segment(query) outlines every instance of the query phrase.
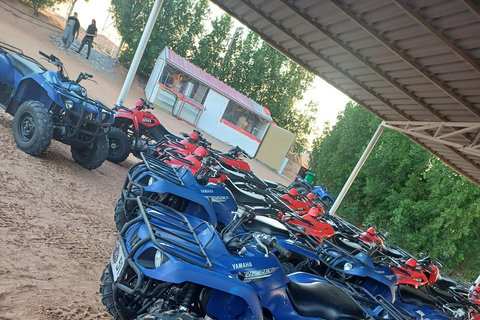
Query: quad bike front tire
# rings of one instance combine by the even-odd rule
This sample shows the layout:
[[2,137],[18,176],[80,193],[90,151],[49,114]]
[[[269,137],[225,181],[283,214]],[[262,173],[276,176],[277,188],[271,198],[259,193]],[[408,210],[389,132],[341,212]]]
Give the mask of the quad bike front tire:
[[14,116],[13,123],[13,136],[18,148],[24,152],[33,156],[37,156],[43,154],[48,148],[53,137],[53,122],[51,117],[48,112],[41,103],[37,101],[30,100],[22,103],[17,110]]
[[[135,202],[131,204],[127,207],[129,213],[128,215],[125,209],[125,202],[120,197],[115,207],[114,216],[114,220],[116,227],[119,232],[122,230],[124,225],[135,217],[138,213],[138,207]],[[132,194],[136,197],[142,195],[140,188],[133,187],[131,190]]]
[[127,159],[130,153],[131,145],[130,140],[126,133],[120,129],[113,126],[108,134],[109,146],[107,160],[117,164]]
[[86,146],[79,147],[72,145],[71,148],[71,152],[72,156],[76,163],[86,169],[90,170],[98,168],[105,160],[107,156],[108,152],[108,140],[106,135],[98,135],[94,140],[90,147]]
[[115,320],[123,320],[118,309],[116,306],[113,295],[113,287],[114,281],[110,264],[108,264],[103,271],[101,278],[101,282],[99,291],[102,297],[102,302],[106,308],[109,314],[113,316]]
[[120,198],[117,203],[115,207],[114,218],[115,224],[118,231],[121,231],[124,225],[129,221],[126,215],[124,207],[124,202],[123,204],[122,198]]
[[136,318],[136,320],[200,320],[201,318],[194,314],[185,312],[178,310],[168,310],[170,311],[143,314]]

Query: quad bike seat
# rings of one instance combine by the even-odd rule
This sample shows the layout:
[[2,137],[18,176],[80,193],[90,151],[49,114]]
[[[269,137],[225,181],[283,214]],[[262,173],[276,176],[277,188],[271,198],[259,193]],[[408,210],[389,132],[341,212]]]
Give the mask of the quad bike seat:
[[240,189],[229,179],[228,178],[225,182],[225,183],[228,189],[229,189],[237,203],[242,204],[246,204],[250,206],[265,206],[265,199],[263,196],[256,194],[252,192],[248,192]]
[[417,306],[421,306],[426,305],[436,308],[437,306],[436,302],[430,297],[426,294],[419,290],[414,288],[407,285],[399,285],[397,290],[399,297],[401,301],[407,304],[412,304]]
[[281,223],[277,220],[272,218],[257,215],[253,220],[243,223],[243,228],[248,232],[253,232],[255,231],[265,233],[271,235],[280,235],[285,237],[289,237],[290,233],[286,227]]
[[454,295],[451,293],[447,291],[427,285],[419,288],[419,290],[421,290],[428,294],[428,295],[436,297],[440,297],[443,301],[445,301],[449,303],[454,303],[458,302]]
[[403,254],[399,251],[394,248],[384,244],[381,248],[381,251],[388,256],[390,256],[396,258],[404,258],[404,254]]
[[354,242],[348,240],[336,234],[329,238],[331,242],[345,250],[349,252],[352,252],[356,250],[358,251],[362,251],[362,247],[358,244]]
[[451,287],[455,288],[459,287],[459,284],[453,279],[443,275],[440,277],[439,275],[439,277],[435,283],[437,286],[444,290],[446,290]]
[[334,285],[320,282],[304,283],[289,282],[287,286],[287,293],[292,304],[297,313],[302,316],[307,317],[335,320],[346,319],[357,320],[365,319],[365,314],[361,307],[344,291],[340,288]]
[[29,61],[15,54],[8,53],[6,56],[12,63],[13,67],[23,76],[34,73],[40,73],[44,71],[38,66],[32,62]]

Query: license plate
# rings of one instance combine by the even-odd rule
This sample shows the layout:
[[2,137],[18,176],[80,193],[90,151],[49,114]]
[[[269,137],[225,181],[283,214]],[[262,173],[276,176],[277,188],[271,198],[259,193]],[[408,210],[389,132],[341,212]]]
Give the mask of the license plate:
[[116,281],[119,276],[119,275],[122,270],[126,260],[125,255],[125,254],[120,243],[120,239],[118,238],[117,237],[115,244],[114,249],[110,258],[110,262],[113,274],[114,281]]

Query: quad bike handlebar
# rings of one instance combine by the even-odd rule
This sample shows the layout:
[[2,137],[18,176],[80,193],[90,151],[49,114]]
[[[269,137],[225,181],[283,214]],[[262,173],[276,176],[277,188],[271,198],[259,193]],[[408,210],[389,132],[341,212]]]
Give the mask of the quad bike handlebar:
[[129,109],[122,105],[116,104],[115,103],[115,107],[111,110],[116,111],[118,111],[120,109],[126,111],[130,113],[133,113],[133,111]]
[[99,83],[92,79],[93,77],[94,76],[85,72],[82,72],[82,74],[81,72],[75,82],[77,83],[77,84],[81,82],[79,81],[85,80],[89,80],[97,84]]
[[58,58],[52,54],[48,55],[45,53],[41,51],[39,51],[39,54],[45,58],[46,60],[59,68],[61,68],[63,67],[63,63],[61,62],[59,58]]
[[238,146],[236,146],[235,149],[235,154],[238,156],[236,157],[243,156],[249,159],[253,159],[253,157],[252,157],[244,150]]
[[136,108],[140,110],[144,108],[153,110],[155,108],[151,106],[148,102],[148,101],[142,98],[139,99],[142,101],[142,107],[140,107]]

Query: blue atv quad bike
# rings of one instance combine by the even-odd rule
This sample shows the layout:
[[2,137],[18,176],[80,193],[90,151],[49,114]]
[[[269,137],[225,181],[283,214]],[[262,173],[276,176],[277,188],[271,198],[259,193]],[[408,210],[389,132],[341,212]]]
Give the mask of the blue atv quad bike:
[[45,152],[53,139],[71,146],[71,152],[75,162],[87,169],[94,169],[100,166],[106,158],[108,151],[108,143],[107,134],[114,119],[114,112],[100,102],[88,98],[86,90],[79,83],[83,80],[92,80],[92,75],[82,72],[75,81],[70,80],[63,67],[62,63],[57,57],[40,52],[44,59],[58,68],[58,71],[49,71],[36,60],[23,54],[22,50],[0,41],[0,107],[13,116],[13,135],[18,148],[31,155],[36,156]]
[[[215,231],[216,226],[211,223],[217,218],[204,220],[188,214],[184,214],[147,198],[137,197],[139,216],[127,223],[117,239],[109,262],[102,275],[100,289],[103,304],[115,319],[220,319],[275,319],[279,320],[296,319],[352,320],[375,319],[385,318],[362,306],[348,287],[339,285],[319,276],[301,272],[286,274],[282,269],[279,261],[272,251],[277,251],[282,255],[288,256],[290,252],[278,244],[275,238],[260,232],[236,233],[237,229],[248,219],[256,219],[252,208],[239,208],[234,214],[234,219],[220,234]],[[394,319],[411,319],[407,317],[390,317]]]
[[[238,223],[234,212],[240,210],[231,192],[218,184],[207,183],[209,175],[208,171],[199,170],[200,174],[195,176],[185,167],[174,167],[146,154],[142,154],[143,161],[133,165],[128,174],[122,192],[122,197],[117,205],[115,217],[117,225],[122,234],[127,233],[133,220],[138,221],[138,217],[144,212],[138,202],[138,195],[148,197],[148,201],[167,210],[195,219],[208,223],[228,247],[236,241],[234,237],[261,233],[271,238],[275,237],[278,244],[290,252],[284,255],[281,250],[274,250],[274,255],[279,259],[277,263],[284,273],[288,274],[299,271],[318,274],[315,270],[318,265],[318,253],[315,249],[318,243],[306,235],[302,236],[302,230],[293,228],[274,219],[258,215],[244,223]],[[411,317],[398,310],[390,303],[391,299],[384,301],[379,301],[376,297],[381,293],[377,287],[372,287],[370,292],[365,288],[360,288],[342,284],[343,288],[348,286],[349,295],[356,301],[364,302],[363,308],[367,313],[382,317],[387,314],[396,319],[410,319]],[[111,272],[106,270],[104,275],[102,289],[105,296],[104,302],[113,316],[123,314],[121,310],[109,307],[114,296],[113,292],[122,293],[114,288],[111,290]],[[336,279],[326,279],[304,275],[305,279],[312,279],[316,282],[332,282],[337,285]],[[308,259],[309,264],[301,263],[303,267],[297,268],[298,263]],[[169,231],[161,227],[160,233]],[[256,212],[257,208],[251,208],[252,212]],[[213,168],[207,165],[204,169]]]

